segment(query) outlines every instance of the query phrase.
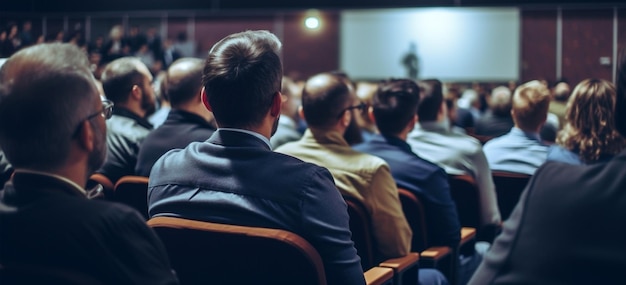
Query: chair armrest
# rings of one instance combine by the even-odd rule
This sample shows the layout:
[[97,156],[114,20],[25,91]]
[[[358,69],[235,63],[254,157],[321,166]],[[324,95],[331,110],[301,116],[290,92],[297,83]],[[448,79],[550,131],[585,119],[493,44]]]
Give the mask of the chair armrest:
[[379,285],[388,284],[393,278],[394,274],[393,269],[389,268],[377,267],[373,267],[364,273],[365,280],[367,285]]
[[428,248],[420,253],[422,260],[431,260],[436,262],[437,261],[447,256],[452,254],[452,249],[449,247],[444,246],[440,246],[438,247],[432,247]]
[[461,246],[472,240],[474,240],[476,237],[476,230],[475,228],[467,227],[462,227],[461,230],[461,239],[460,244]]
[[393,280],[394,280],[393,285],[418,285],[418,276],[419,264],[418,264],[420,257],[419,253],[410,253],[407,255],[402,257],[389,259],[382,262],[379,266],[393,269],[394,273]]

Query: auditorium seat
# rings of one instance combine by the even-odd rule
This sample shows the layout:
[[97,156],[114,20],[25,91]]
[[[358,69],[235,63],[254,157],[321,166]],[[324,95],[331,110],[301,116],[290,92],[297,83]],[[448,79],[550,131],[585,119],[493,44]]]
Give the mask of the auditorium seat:
[[[152,227],[163,242],[170,258],[172,265],[182,284],[286,284],[319,285],[326,284],[324,266],[318,253],[306,240],[295,234],[284,230],[212,223],[172,217],[155,217],[146,222]],[[387,284],[393,280],[393,269],[376,267],[365,273],[367,283],[372,285]]]
[[486,241],[491,243],[500,230],[501,229],[500,225],[481,225],[481,214],[480,207],[479,190],[472,176],[466,174],[462,175],[448,175],[451,195],[456,205],[459,218],[462,227],[470,227],[476,229],[476,240],[481,241]]
[[497,171],[493,171],[492,174],[497,196],[498,204],[502,218],[502,220],[507,220],[514,208],[517,204],[522,193],[532,176],[525,174]]
[[115,184],[113,200],[130,206],[140,212],[147,221],[148,217],[147,193],[149,177],[135,176],[125,176],[117,180],[119,181]]
[[107,177],[102,174],[98,173],[93,173],[89,178],[86,185],[85,189],[87,190],[94,189],[98,184],[102,186],[102,192],[104,196],[105,199],[107,199],[111,200],[113,195],[114,188],[114,184]]

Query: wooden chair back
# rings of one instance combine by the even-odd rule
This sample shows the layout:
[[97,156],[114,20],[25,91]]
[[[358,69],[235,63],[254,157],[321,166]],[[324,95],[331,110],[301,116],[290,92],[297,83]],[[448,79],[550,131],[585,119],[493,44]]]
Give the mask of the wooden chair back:
[[148,225],[154,229],[165,245],[174,269],[177,273],[181,284],[300,284],[317,285],[326,284],[325,272],[322,261],[318,253],[306,240],[295,234],[284,230],[231,225],[197,221],[171,217],[154,217],[148,221]]
[[147,193],[148,187],[148,177],[136,176],[124,176],[118,180],[118,181],[115,185],[113,200],[130,206],[140,212],[147,221],[148,217]]
[[506,220],[510,215],[517,204],[521,195],[532,176],[525,174],[513,173],[509,172],[493,171],[492,174],[497,196],[498,205],[500,210],[502,220]]

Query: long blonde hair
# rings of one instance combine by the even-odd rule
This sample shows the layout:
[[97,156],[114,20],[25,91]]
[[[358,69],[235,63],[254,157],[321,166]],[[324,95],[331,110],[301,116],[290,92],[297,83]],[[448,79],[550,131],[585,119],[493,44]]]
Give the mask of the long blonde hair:
[[556,141],[559,145],[578,153],[581,160],[585,162],[593,162],[598,160],[603,156],[616,154],[626,147],[626,140],[616,131],[614,118],[615,114],[616,92],[614,85],[606,80],[596,79],[586,79],[577,85],[572,93],[567,103],[565,119],[566,123],[563,129],[559,134]]

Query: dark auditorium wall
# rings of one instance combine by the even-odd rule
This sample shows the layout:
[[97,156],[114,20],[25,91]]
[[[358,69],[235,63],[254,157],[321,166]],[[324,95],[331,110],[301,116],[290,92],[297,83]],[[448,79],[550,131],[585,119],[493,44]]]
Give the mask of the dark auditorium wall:
[[556,61],[557,11],[553,10],[538,10],[521,11],[521,64],[521,82],[524,82],[535,79],[545,79],[553,82],[556,78]]

